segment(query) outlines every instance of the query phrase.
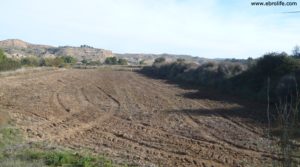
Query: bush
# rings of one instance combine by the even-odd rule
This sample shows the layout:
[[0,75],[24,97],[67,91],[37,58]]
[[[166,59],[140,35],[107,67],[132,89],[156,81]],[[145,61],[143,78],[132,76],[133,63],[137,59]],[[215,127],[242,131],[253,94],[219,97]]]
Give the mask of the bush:
[[61,57],[60,57],[63,61],[66,65],[67,64],[74,65],[77,61],[77,59],[71,56],[63,56]]
[[39,64],[39,59],[36,57],[32,57],[34,56],[30,57],[27,57],[23,58],[22,57],[20,61],[22,66],[31,66],[32,67],[39,66],[40,62]]
[[288,76],[294,76],[300,69],[300,63],[295,59],[286,55],[285,53],[269,53],[258,59],[256,64],[254,65],[246,71],[241,74],[233,78],[229,82],[230,88],[227,89],[232,90],[238,94],[242,92],[246,92],[245,96],[250,96],[253,98],[265,101],[267,96],[266,91],[267,93],[268,78],[270,81],[270,96],[272,100],[279,98],[282,91],[286,87],[290,87],[290,85],[285,84]]
[[119,58],[121,59],[119,59],[115,57],[109,57],[107,58],[106,58],[104,63],[110,65],[128,65],[128,61],[125,59]]
[[111,65],[115,65],[118,64],[118,61],[116,57],[109,57],[107,58],[106,58],[104,63],[107,64]]
[[163,57],[158,57],[160,58],[156,58],[154,61],[154,64],[163,63],[167,62],[165,61],[167,60]]
[[220,63],[214,62],[210,62],[199,65],[190,64],[180,60],[172,63],[161,63],[164,62],[161,58],[157,59],[151,67],[144,67],[142,70],[143,73],[154,75],[158,77],[190,84],[215,88],[227,92],[262,101],[266,101],[267,94],[268,78],[270,79],[270,92],[271,102],[293,91],[295,92],[296,86],[300,84],[298,78],[300,78],[300,65],[299,60],[289,56],[285,53],[269,53],[256,60],[248,59],[246,63],[225,61]]
[[228,79],[235,76],[239,74],[243,71],[246,70],[246,66],[238,63],[231,63],[227,62],[221,63],[209,62],[201,65],[197,65],[192,63],[187,63],[183,61],[177,61],[172,63],[154,63],[152,67],[144,67],[142,71],[149,74],[151,73],[159,77],[168,79],[195,84],[202,86],[206,86],[217,87],[224,82],[224,80]]
[[86,65],[97,66],[101,65],[101,62],[99,61],[91,61],[85,64],[88,64]]
[[9,58],[7,58],[2,50],[0,48],[0,71],[16,70],[17,69],[21,67],[21,65],[19,61]]
[[128,61],[125,59],[121,59],[121,57],[118,61],[118,64],[121,65],[128,65]]
[[110,167],[115,166],[112,162],[112,161],[105,159],[107,158],[88,155],[80,155],[65,151],[42,151],[26,150],[18,154],[16,158],[25,161],[31,161],[41,162],[48,166],[63,166],[82,167]]
[[65,64],[63,59],[58,57],[54,57],[56,58],[45,58],[45,64],[46,66],[55,67],[63,67],[64,65]]
[[88,60],[84,59],[80,62],[83,64],[87,64],[88,62]]

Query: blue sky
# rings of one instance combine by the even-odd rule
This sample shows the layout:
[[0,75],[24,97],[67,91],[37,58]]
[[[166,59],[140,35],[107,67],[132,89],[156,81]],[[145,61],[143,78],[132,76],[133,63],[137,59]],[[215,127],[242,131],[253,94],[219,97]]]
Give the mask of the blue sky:
[[300,45],[300,14],[283,14],[282,12],[300,10],[300,0],[295,0],[299,5],[295,7],[254,7],[250,5],[251,0],[201,0],[83,0],[9,0],[1,2],[0,29],[0,40],[15,38],[24,40],[33,43],[61,46],[66,45],[78,46],[82,44],[87,44],[96,47],[108,49],[118,53],[166,53],[183,54],[211,58],[237,58],[258,57],[267,52],[278,51],[285,51],[289,53],[296,44]]

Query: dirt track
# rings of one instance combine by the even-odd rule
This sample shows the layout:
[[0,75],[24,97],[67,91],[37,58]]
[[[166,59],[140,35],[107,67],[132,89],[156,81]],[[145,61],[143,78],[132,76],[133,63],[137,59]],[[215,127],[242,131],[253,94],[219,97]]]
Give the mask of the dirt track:
[[0,78],[0,104],[2,108],[9,112],[20,128],[24,130],[29,140],[38,141],[47,141],[75,149],[89,149],[96,153],[103,154],[117,161],[144,166],[215,166],[264,166],[267,155],[266,150],[266,141],[262,136],[262,129],[247,119],[245,106],[233,102],[218,100],[204,96],[208,92],[204,92],[201,98],[201,91],[197,94],[195,90],[186,90],[174,85],[168,84],[161,80],[150,79],[134,72],[125,71],[97,70],[68,70],[44,71]]

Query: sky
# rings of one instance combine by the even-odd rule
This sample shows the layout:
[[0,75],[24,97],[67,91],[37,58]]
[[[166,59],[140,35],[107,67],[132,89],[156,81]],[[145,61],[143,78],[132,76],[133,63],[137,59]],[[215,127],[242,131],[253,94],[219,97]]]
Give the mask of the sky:
[[290,53],[295,45],[300,45],[300,13],[282,13],[292,11],[300,11],[300,0],[290,0],[297,2],[299,6],[274,6],[270,7],[262,6],[251,6],[251,0],[218,0],[2,0],[1,5],[0,26],[0,40],[9,39],[20,39],[32,43],[59,46],[71,45],[78,46],[85,44],[99,48],[109,49],[116,53],[161,53],[182,54],[210,58],[246,58],[251,57],[255,58],[269,52],[285,52]]

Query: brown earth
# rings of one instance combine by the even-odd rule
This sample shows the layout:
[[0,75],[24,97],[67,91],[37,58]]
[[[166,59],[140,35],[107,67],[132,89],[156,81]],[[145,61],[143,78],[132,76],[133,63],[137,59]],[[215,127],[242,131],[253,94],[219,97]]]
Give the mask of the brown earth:
[[9,113],[12,118],[25,133],[30,141],[45,141],[77,150],[86,149],[111,158],[116,161],[143,166],[186,166],[190,167],[197,166],[207,167],[212,166],[265,166],[269,160],[269,155],[267,151],[267,141],[263,136],[263,131],[260,125],[250,118],[252,111],[257,109],[249,106],[216,96],[207,96],[211,93],[205,91],[187,90],[175,85],[169,84],[162,80],[151,79],[135,72],[125,71],[101,70],[97,69],[89,70],[79,70],[72,69],[66,70],[43,71],[18,75],[0,77],[0,107]]

